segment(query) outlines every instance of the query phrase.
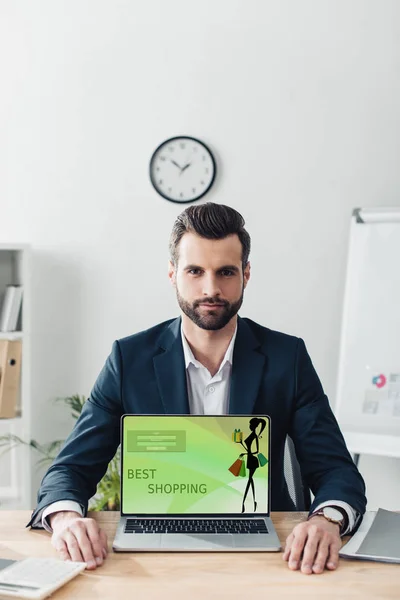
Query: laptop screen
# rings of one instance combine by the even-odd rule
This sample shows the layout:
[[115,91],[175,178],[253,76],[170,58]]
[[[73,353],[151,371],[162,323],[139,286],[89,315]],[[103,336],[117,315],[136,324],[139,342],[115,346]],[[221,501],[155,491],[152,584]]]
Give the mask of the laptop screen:
[[269,476],[270,421],[268,416],[161,416],[123,415],[122,420],[121,484],[121,513],[138,515],[211,514],[241,514],[243,506],[245,514],[265,514],[269,512]]

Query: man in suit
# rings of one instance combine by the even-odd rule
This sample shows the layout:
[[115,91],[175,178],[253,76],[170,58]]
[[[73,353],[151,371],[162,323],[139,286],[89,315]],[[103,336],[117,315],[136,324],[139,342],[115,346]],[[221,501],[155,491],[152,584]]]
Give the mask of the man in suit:
[[303,476],[315,496],[308,519],[295,527],[287,539],[283,557],[291,568],[310,574],[337,567],[341,535],[352,531],[365,510],[366,503],[364,482],[350,456],[303,341],[298,338],[268,329],[248,319],[237,317],[250,277],[250,238],[241,215],[231,207],[208,203],[187,208],[175,221],[170,240],[169,278],[175,290],[182,316],[126,338],[116,341],[75,426],[65,445],[43,479],[38,494],[38,504],[28,525],[45,528],[53,532],[52,542],[63,559],[85,560],[90,568],[96,568],[106,556],[107,540],[95,521],[86,517],[88,503],[120,442],[120,418],[122,414],[268,414],[271,418],[271,457],[272,463],[271,510],[294,510],[283,474],[284,445],[287,434],[293,439]]

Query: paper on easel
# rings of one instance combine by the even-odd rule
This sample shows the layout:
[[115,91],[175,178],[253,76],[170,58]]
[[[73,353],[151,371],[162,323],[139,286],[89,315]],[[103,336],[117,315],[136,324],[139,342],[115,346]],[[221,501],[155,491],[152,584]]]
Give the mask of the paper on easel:
[[22,348],[22,342],[19,340],[0,340],[0,418],[12,418],[17,416],[17,411],[20,383]]

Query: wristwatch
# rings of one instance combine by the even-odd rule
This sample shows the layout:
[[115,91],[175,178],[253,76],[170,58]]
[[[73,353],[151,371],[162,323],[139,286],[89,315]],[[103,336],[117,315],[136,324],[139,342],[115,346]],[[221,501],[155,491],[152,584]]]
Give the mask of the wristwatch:
[[337,507],[330,506],[326,506],[318,510],[310,515],[307,520],[309,520],[315,516],[322,516],[328,521],[339,525],[341,534],[347,528],[348,520],[347,513],[343,510]]

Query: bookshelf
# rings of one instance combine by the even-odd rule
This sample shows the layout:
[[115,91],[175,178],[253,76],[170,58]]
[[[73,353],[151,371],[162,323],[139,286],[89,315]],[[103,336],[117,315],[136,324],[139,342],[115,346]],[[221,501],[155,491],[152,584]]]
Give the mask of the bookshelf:
[[[0,436],[8,434],[14,434],[27,441],[31,440],[31,408],[30,375],[30,284],[30,246],[22,244],[0,244],[0,308],[3,301],[7,285],[23,285],[23,297],[21,310],[17,326],[17,331],[9,332],[0,332],[0,339],[22,340],[21,378],[20,382],[17,414],[16,418],[0,418]],[[32,507],[31,488],[31,466],[32,462],[30,448],[24,445],[17,445],[11,450],[4,453],[4,447],[0,447],[0,510],[19,509],[28,509]]]

